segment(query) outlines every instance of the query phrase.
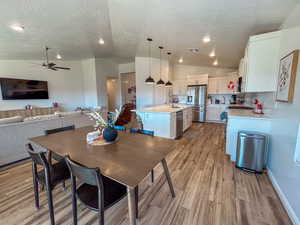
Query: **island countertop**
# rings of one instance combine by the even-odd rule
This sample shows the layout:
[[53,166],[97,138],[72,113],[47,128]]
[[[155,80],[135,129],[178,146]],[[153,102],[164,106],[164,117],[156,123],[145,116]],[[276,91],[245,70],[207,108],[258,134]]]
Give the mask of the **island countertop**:
[[193,107],[190,105],[176,105],[176,107],[173,107],[169,105],[158,105],[160,106],[155,106],[142,108],[134,110],[134,111],[143,112],[160,113],[171,113],[180,111],[185,109],[188,108]]
[[271,117],[269,115],[265,114],[257,114],[252,111],[254,110],[240,109],[228,109],[228,117],[231,118],[242,118],[259,119],[271,119]]

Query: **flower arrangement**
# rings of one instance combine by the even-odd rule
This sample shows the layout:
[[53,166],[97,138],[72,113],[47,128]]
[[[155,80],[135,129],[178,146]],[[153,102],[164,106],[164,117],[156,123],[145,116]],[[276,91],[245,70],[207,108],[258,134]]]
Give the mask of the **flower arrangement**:
[[96,123],[94,126],[95,130],[97,130],[101,131],[106,128],[112,128],[115,124],[120,114],[120,112],[117,108],[114,113],[110,113],[108,116],[108,120],[103,119],[103,118],[100,112],[94,111],[87,113],[87,114],[90,118],[90,119],[95,121]]

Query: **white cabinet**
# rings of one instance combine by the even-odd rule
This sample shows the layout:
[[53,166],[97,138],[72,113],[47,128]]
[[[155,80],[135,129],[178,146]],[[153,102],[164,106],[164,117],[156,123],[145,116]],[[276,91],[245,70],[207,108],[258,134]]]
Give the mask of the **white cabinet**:
[[245,53],[243,64],[243,86],[242,88],[244,92],[272,92],[276,91],[277,75],[278,71],[279,59],[280,37],[281,32],[277,31],[260,35],[252,36],[250,37]]
[[219,83],[218,79],[220,78],[209,78],[208,84],[208,88],[207,90],[208,94],[217,94],[218,92],[218,81]]
[[175,82],[174,80],[173,87],[173,95],[180,95],[180,96],[188,94],[187,93],[187,81],[185,80],[176,80]]
[[192,108],[187,108],[183,110],[183,131],[186,131],[192,124]]
[[205,74],[201,75],[188,75],[187,78],[187,84],[190,85],[199,85],[208,84],[208,74]]
[[226,111],[227,105],[217,104],[212,105],[214,104],[210,105],[208,105],[206,109],[206,120],[211,122],[222,122],[220,117],[222,112]]
[[217,77],[209,78],[208,85],[208,94],[233,94],[237,92],[237,84],[236,87],[233,89],[229,89],[228,86],[231,81],[237,83],[238,79],[238,76],[236,75],[229,75],[227,76]]

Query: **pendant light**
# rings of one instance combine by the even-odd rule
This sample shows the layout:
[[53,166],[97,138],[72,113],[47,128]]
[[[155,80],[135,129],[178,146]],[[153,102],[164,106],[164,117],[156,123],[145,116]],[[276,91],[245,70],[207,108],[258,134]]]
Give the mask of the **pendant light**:
[[149,76],[145,81],[145,83],[151,85],[155,83],[154,79],[151,77],[151,42],[154,41],[150,38],[147,38],[147,40],[149,44],[149,49],[148,51],[149,55],[148,53],[149,59]]
[[[172,83],[168,80],[166,84],[164,85],[167,87],[172,87]],[[168,58],[169,63],[170,62],[170,58],[171,52],[167,52]]]
[[162,73],[162,51],[163,47],[161,46],[157,47],[160,49],[160,80],[155,84],[158,86],[163,86],[165,84],[163,80],[161,79]]

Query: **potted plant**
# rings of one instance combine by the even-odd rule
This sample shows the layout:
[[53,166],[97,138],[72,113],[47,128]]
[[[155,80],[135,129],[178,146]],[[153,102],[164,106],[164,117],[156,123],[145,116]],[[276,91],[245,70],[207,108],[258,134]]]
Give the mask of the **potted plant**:
[[91,119],[95,121],[96,123],[94,126],[95,130],[99,132],[107,142],[111,142],[115,141],[118,135],[118,133],[114,128],[115,123],[117,120],[120,114],[120,111],[116,109],[114,113],[110,113],[108,116],[108,120],[103,119],[102,115],[99,112],[95,111],[89,112],[88,115]]

